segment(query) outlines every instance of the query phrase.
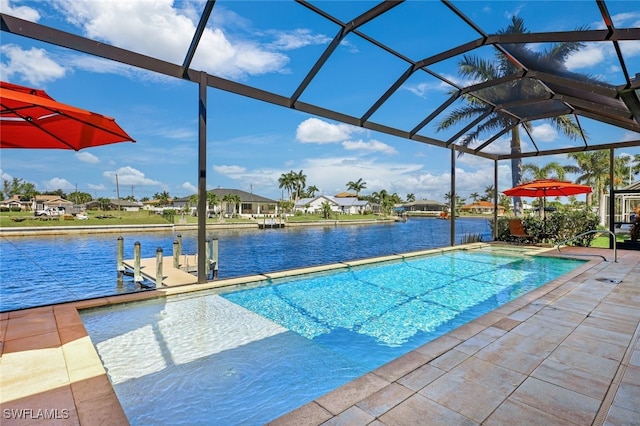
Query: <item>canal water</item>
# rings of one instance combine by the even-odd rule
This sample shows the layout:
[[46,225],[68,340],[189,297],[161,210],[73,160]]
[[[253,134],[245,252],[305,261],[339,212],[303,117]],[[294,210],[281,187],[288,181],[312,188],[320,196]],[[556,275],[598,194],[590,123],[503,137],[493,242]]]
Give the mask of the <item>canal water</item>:
[[[117,285],[116,261],[118,236],[124,237],[125,258],[133,258],[134,242],[140,242],[142,257],[155,257],[157,248],[162,247],[165,256],[171,256],[173,244],[177,234],[172,232],[150,232],[144,233],[69,235],[26,237],[0,237],[0,312],[136,291],[140,290],[132,280],[126,278],[122,286]],[[227,278],[338,262],[427,249],[449,245],[450,234],[449,221],[429,218],[410,218],[405,222],[370,225],[357,225],[330,227],[295,227],[261,230],[210,230],[206,237],[218,239],[219,255],[219,278]],[[491,241],[491,231],[488,219],[460,218],[456,220],[456,244],[466,235],[480,235],[483,241]],[[184,254],[196,253],[197,231],[181,232]]]

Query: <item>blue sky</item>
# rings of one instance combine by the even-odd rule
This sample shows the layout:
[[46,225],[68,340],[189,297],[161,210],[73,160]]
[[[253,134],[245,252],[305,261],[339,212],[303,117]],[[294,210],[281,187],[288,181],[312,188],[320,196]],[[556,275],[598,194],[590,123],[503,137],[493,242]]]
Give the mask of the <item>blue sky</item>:
[[[56,100],[113,117],[138,142],[117,144],[80,151],[2,149],[0,171],[3,178],[18,177],[35,184],[38,190],[84,191],[96,197],[116,197],[116,174],[121,196],[150,197],[156,192],[168,191],[171,196],[187,196],[197,192],[197,84],[172,79],[2,32],[0,67],[3,81],[45,89]],[[329,196],[345,190],[347,182],[362,178],[366,183],[364,194],[385,189],[389,192],[443,201],[450,184],[450,151],[335,122],[217,90],[208,89],[207,186],[240,189],[274,199],[282,197],[277,180],[284,172],[304,170],[308,183]],[[219,1],[216,5],[191,67],[289,97],[339,29],[305,8],[289,1]],[[1,12],[181,64],[196,27],[204,2],[161,0],[101,1],[59,0],[53,2],[0,0]],[[300,99],[356,116],[362,115],[407,67],[404,62],[384,56],[360,37],[349,35]],[[360,28],[412,59],[421,59],[477,38],[478,34],[466,26],[438,1],[410,1],[391,10],[385,18]],[[457,2],[453,3],[490,34],[507,26],[512,15],[522,16],[530,32],[571,30],[579,27],[604,28],[595,1],[515,2]],[[410,129],[448,98],[447,88],[424,72],[409,79],[384,108],[374,114],[371,120]],[[624,82],[611,44],[591,43],[568,61],[568,68],[616,85]],[[457,159],[457,191],[464,198],[493,184],[493,161],[466,155]],[[640,135],[581,118],[581,123],[594,143],[640,139]],[[606,2],[617,28],[640,26],[640,8],[632,1]],[[322,1],[314,3],[346,22],[376,4],[366,1]],[[533,136],[542,149],[580,144],[564,139],[547,122],[534,122]],[[640,73],[640,42],[621,42],[630,74]],[[457,57],[432,66],[454,82],[465,84],[457,74]],[[511,187],[509,161],[499,162],[499,190]],[[523,161],[543,164],[553,161],[570,163],[563,155]],[[447,140],[447,132],[437,133],[433,124],[424,129],[424,135]],[[618,149],[616,155],[639,154],[640,148]],[[478,56],[493,56],[493,48],[481,48],[473,53]],[[509,146],[505,138],[494,143],[498,153]]]

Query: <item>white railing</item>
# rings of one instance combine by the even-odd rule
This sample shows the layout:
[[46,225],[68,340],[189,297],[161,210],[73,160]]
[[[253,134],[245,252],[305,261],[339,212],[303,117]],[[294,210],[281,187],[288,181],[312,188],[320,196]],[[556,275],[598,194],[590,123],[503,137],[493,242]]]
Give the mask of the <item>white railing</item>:
[[[614,262],[617,263],[617,254],[616,241],[616,237],[614,233],[608,230],[590,230],[592,231],[587,231],[570,238],[559,243],[556,246],[557,251],[560,253],[560,246],[561,246],[568,242],[586,235],[593,233],[603,233],[605,232],[609,234],[613,237]],[[588,256],[592,256],[601,257],[604,261],[608,261],[605,257],[601,255],[591,254],[572,254],[570,255]]]

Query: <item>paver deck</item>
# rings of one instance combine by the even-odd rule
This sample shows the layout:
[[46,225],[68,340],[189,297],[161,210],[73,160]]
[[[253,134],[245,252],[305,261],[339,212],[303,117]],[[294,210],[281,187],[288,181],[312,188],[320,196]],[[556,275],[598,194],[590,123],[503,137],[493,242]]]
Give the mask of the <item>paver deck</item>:
[[[619,263],[596,258],[578,269],[531,292],[273,421],[272,425],[366,425],[466,424],[625,425],[640,424],[640,251],[619,251]],[[0,412],[3,424],[126,424],[127,420],[103,367],[78,314],[78,309],[188,291],[190,286],[186,286],[5,313],[0,314]],[[599,253],[612,260],[612,250],[571,248],[568,252]]]

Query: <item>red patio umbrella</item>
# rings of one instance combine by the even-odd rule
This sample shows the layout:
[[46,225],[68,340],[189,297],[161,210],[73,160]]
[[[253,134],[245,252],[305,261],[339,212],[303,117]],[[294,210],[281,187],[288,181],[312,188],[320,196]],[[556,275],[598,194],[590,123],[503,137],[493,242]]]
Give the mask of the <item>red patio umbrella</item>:
[[590,186],[577,184],[567,181],[563,181],[552,179],[539,179],[531,182],[521,184],[512,188],[503,191],[504,195],[513,196],[543,198],[543,213],[544,227],[543,232],[546,232],[546,213],[544,209],[546,206],[546,196],[568,196],[591,193],[592,189]]
[[34,89],[5,82],[0,82],[0,148],[53,149],[71,149],[77,151],[84,148],[128,141],[135,142],[116,122],[113,118],[61,103],[54,100],[43,90]]
[[530,182],[521,184],[515,187],[503,191],[504,194],[510,196],[532,197],[563,196],[567,196],[591,193],[593,189],[589,186],[576,184],[569,181],[561,181],[553,179],[541,179]]

